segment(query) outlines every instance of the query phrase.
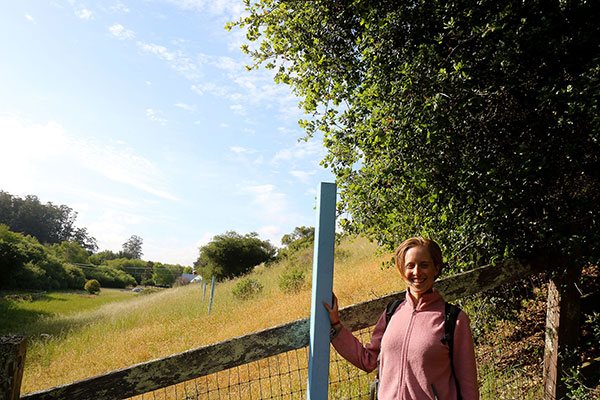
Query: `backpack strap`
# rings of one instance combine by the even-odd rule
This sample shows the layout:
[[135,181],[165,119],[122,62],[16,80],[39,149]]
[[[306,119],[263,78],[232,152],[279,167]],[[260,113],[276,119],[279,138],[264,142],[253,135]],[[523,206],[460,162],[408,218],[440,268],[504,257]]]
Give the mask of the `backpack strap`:
[[397,308],[402,302],[404,300],[396,299],[387,304],[386,309],[386,323],[385,330],[390,320]]
[[462,399],[459,383],[455,372],[453,360],[454,348],[454,333],[458,316],[460,312],[460,308],[455,305],[445,302],[445,334],[442,343],[447,343],[449,347],[449,353],[451,364],[451,370],[455,381],[457,392],[457,399],[460,400]]

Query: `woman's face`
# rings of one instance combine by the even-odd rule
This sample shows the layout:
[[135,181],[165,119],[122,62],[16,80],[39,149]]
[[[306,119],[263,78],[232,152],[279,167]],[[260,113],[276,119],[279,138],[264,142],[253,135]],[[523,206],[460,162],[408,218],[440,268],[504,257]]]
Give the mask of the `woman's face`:
[[432,287],[439,270],[439,266],[435,265],[428,249],[422,246],[417,246],[409,249],[406,253],[404,259],[403,277],[411,294],[418,300],[424,293],[429,291]]

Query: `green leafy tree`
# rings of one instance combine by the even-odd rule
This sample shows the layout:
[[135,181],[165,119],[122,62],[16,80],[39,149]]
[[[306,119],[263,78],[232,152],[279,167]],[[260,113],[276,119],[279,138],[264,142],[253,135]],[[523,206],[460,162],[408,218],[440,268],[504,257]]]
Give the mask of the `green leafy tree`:
[[90,253],[95,252],[97,248],[96,239],[89,235],[86,228],[76,228],[74,224],[78,213],[66,205],[55,205],[50,202],[45,204],[41,203],[37,196],[28,195],[24,198],[13,196],[6,192],[0,190],[0,223],[9,226],[12,231],[34,236],[41,244],[53,244],[65,241],[76,241]]
[[295,249],[312,245],[314,241],[315,229],[316,228],[312,227],[300,226],[302,227],[296,227],[292,233],[286,234],[282,237],[281,242],[284,246],[290,249]]
[[123,257],[136,259],[140,259],[143,254],[142,250],[143,240],[142,238],[136,235],[132,235],[122,246],[123,250],[121,253],[122,258]]
[[104,250],[102,251],[97,253],[90,256],[89,258],[89,262],[95,265],[105,265],[108,260],[112,260],[120,258],[118,253],[116,253],[110,250]]
[[78,267],[65,265],[50,249],[40,244],[35,237],[13,232],[6,225],[0,224],[0,277],[0,289],[62,289],[66,288],[81,289],[84,282],[82,270]]
[[174,270],[160,263],[154,263],[153,269],[154,271],[152,277],[153,280],[156,285],[168,287],[172,286],[175,281],[181,274],[176,274]]
[[467,1],[353,1],[323,0],[309,1],[261,0],[246,2],[248,15],[227,27],[239,26],[247,30],[248,43],[242,47],[256,62],[250,68],[262,65],[275,70],[275,81],[290,85],[309,117],[301,122],[309,138],[320,131],[328,152],[322,163],[335,173],[340,195],[339,212],[350,216],[340,221],[349,233],[363,233],[391,248],[409,236],[424,235],[440,241],[450,264],[465,269],[499,258],[513,257],[559,265],[595,262],[600,258],[600,207],[600,33],[600,2],[578,1],[510,1],[474,3]]
[[132,276],[121,270],[116,268],[105,266],[98,266],[90,268],[85,268],[84,272],[87,279],[94,279],[100,282],[103,287],[120,288],[124,288],[128,286],[136,285],[136,280]]
[[67,241],[63,241],[62,243],[53,245],[49,248],[54,254],[58,258],[63,261],[69,263],[88,263],[89,255],[87,251],[76,241],[71,242]]
[[148,279],[152,277],[153,271],[153,263],[137,259],[117,258],[118,259],[107,260],[106,263],[108,265],[119,269],[134,277],[138,284],[141,284],[141,282]]
[[229,231],[224,234],[215,236],[211,242],[200,248],[200,254],[194,265],[196,270],[206,279],[214,276],[219,280],[231,278],[242,275],[250,271],[255,266],[273,259],[276,251],[274,247],[267,241],[260,240],[257,233],[253,232],[245,235],[242,235],[234,231]]

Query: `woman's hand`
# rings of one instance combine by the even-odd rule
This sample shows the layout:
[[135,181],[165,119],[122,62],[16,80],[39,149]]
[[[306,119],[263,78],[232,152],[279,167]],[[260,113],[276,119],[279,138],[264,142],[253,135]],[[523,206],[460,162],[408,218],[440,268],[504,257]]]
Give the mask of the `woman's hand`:
[[331,308],[326,302],[322,302],[329,313],[329,316],[331,324],[336,329],[340,327],[341,325],[339,317],[338,304],[338,300],[334,293],[332,293],[332,304]]

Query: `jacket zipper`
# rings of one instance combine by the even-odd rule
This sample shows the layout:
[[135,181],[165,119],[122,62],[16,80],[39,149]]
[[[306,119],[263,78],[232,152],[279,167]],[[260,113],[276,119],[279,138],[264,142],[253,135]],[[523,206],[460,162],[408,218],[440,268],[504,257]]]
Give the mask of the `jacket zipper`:
[[403,398],[402,394],[404,393],[405,385],[405,376],[408,349],[407,348],[410,341],[410,336],[411,336],[414,318],[417,312],[416,305],[411,314],[411,319],[410,317],[409,323],[407,327],[403,345],[402,348],[402,362],[400,372],[400,398]]
[[439,398],[436,390],[433,384],[431,384],[432,392],[433,390],[434,398],[435,400],[439,400]]

